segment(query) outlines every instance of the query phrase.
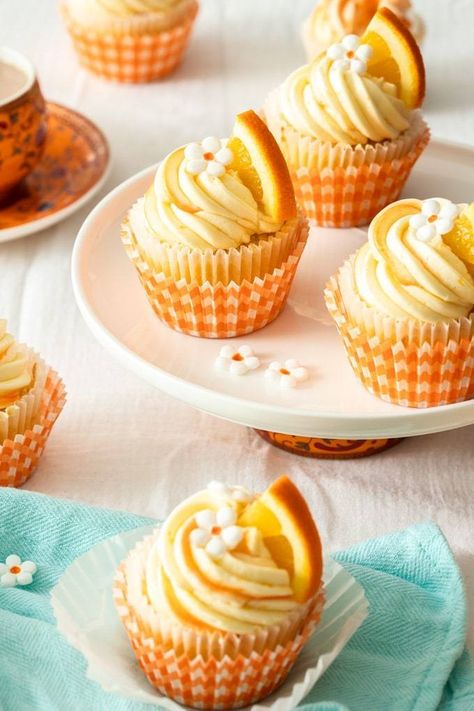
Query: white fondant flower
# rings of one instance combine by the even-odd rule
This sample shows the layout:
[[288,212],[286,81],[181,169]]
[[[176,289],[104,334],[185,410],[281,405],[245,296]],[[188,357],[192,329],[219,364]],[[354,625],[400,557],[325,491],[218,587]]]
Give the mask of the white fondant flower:
[[199,142],[190,143],[186,147],[184,153],[186,160],[185,168],[190,174],[195,175],[205,172],[212,176],[219,177],[225,173],[226,168],[232,161],[234,156],[230,149],[222,146],[220,139],[213,137],[208,137]]
[[260,362],[259,358],[255,356],[252,349],[245,345],[240,347],[236,350],[230,346],[225,346],[221,348],[218,358],[216,360],[216,367],[221,370],[225,370],[234,375],[242,375],[246,373],[250,370],[254,370],[260,366]]
[[373,49],[368,45],[360,43],[360,38],[355,34],[344,36],[340,43],[334,44],[329,47],[326,54],[329,59],[333,60],[332,68],[336,70],[345,71],[350,71],[361,74],[367,71],[367,62],[372,55]]
[[17,585],[25,586],[30,584],[33,580],[33,576],[37,569],[37,566],[31,561],[26,561],[22,562],[19,556],[14,554],[7,557],[5,563],[0,563],[0,587],[14,587]]
[[236,501],[238,503],[247,503],[252,500],[253,496],[244,486],[228,486],[224,483],[219,481],[214,480],[208,483],[207,489],[210,493],[216,496]]
[[296,359],[289,359],[282,364],[276,360],[270,364],[265,372],[265,377],[270,380],[277,382],[283,387],[295,387],[300,382],[307,380],[308,376],[308,372],[306,368],[302,367]]
[[228,550],[232,550],[241,542],[243,535],[243,529],[235,524],[237,517],[233,508],[228,505],[219,509],[215,512],[210,509],[206,509],[199,512],[195,515],[195,521],[197,528],[192,531],[190,537],[191,543],[198,547],[204,548],[207,553],[213,558],[222,558]]
[[451,231],[453,227],[455,219],[459,213],[459,209],[457,205],[447,200],[441,202],[435,199],[429,199],[422,202],[421,213],[415,215],[411,217],[409,222],[410,226],[414,231],[416,238],[424,242],[428,242],[432,240],[437,236],[443,235]]

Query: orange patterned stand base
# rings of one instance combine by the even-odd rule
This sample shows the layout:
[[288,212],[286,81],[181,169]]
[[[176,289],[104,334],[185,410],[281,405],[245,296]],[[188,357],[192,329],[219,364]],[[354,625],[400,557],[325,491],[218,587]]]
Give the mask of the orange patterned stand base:
[[401,438],[390,439],[386,438],[382,439],[349,440],[343,439],[330,439],[282,434],[255,429],[255,431],[265,440],[271,444],[284,450],[305,457],[325,459],[348,459],[364,457],[379,453],[392,447],[401,442]]

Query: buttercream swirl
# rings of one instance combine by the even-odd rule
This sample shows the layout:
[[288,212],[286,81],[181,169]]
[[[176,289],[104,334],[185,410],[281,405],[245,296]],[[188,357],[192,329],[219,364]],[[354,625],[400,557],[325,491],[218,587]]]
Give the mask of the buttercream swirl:
[[396,87],[380,78],[374,77],[367,73],[360,74],[350,71],[339,71],[333,68],[333,60],[323,54],[311,64],[302,67],[289,76],[280,89],[280,111],[285,121],[301,133],[323,141],[334,143],[342,142],[352,145],[365,144],[369,141],[377,142],[396,138],[409,127],[409,111],[398,97]]
[[74,0],[70,1],[70,5],[75,8],[76,12],[95,14],[102,16],[107,16],[113,18],[123,18],[135,15],[157,12],[161,12],[173,7],[181,2],[181,0]]
[[[262,212],[249,189],[244,185],[236,171],[226,168],[221,175],[214,175],[206,170],[195,174],[187,169],[187,160],[184,155],[186,147],[181,147],[170,154],[162,161],[152,184],[146,194],[144,203],[139,203],[129,216],[138,241],[145,224],[155,237],[163,242],[201,249],[230,249],[250,242],[253,236],[277,232],[282,223],[276,223]],[[225,141],[221,141],[221,146],[225,148]]]
[[172,512],[161,528],[158,537],[148,553],[144,585],[148,601],[155,611],[173,621],[199,629],[214,630],[233,633],[252,633],[263,627],[279,623],[300,604],[295,601],[288,571],[277,564],[265,544],[261,532],[255,527],[240,527],[234,523],[250,495],[241,487],[225,487],[216,491],[210,488],[187,499]]
[[32,383],[33,378],[31,364],[28,358],[17,345],[13,336],[6,332],[6,321],[0,321],[0,408],[7,407],[15,402]]
[[[421,200],[399,200],[387,207],[378,214],[369,227],[368,242],[356,255],[354,271],[356,289],[362,300],[382,313],[395,318],[414,318],[427,323],[468,316],[474,306],[474,281],[466,266],[443,241],[442,236],[438,235],[428,242],[417,237],[415,228],[410,225],[410,218],[421,213],[422,205]],[[438,199],[441,206],[448,201]]]
[[126,31],[138,26],[144,32],[152,28],[156,30],[163,30],[172,25],[186,12],[188,7],[192,4],[193,0],[64,0],[70,17],[83,26],[98,32],[119,30]]
[[373,16],[380,7],[387,7],[395,13],[409,28],[418,39],[423,35],[421,19],[413,13],[410,0],[322,0],[316,6],[307,21],[307,36],[315,54],[323,51],[335,42],[339,41],[344,35],[351,34],[363,35]]

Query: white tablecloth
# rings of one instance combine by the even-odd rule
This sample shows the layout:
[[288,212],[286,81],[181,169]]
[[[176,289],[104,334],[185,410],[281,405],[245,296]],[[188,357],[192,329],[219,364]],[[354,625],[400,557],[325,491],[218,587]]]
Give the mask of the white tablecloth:
[[[30,490],[159,517],[164,516],[178,501],[212,479],[239,482],[259,491],[281,472],[289,473],[310,501],[328,551],[431,518],[441,526],[465,574],[469,596],[474,597],[474,427],[408,440],[382,456],[345,462],[310,460],[286,454],[262,441],[253,431],[206,415],[161,394],[115,363],[90,335],[75,305],[68,271],[73,240],[91,205],[51,230],[0,246],[0,316],[8,317],[12,333],[36,348],[62,374],[69,392],[68,403],[53,432],[38,471],[26,486]],[[237,110],[259,106],[265,93],[304,60],[298,26],[311,7],[310,0],[205,0],[186,61],[174,76],[159,84],[144,86],[113,85],[97,80],[80,70],[52,0],[1,0],[0,5],[0,42],[24,51],[36,65],[46,97],[82,111],[103,129],[112,145],[113,169],[104,192],[182,143],[207,135],[227,135]],[[416,4],[427,20],[428,32],[425,49],[429,87],[426,112],[435,136],[474,143],[474,95],[472,89],[474,2],[469,0],[419,0]]]

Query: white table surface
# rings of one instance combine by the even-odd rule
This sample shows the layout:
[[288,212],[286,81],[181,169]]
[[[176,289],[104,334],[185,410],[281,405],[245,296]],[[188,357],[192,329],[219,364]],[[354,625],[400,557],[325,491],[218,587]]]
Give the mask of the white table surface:
[[[474,598],[474,427],[407,440],[389,452],[372,458],[342,462],[305,459],[285,453],[265,443],[253,431],[206,415],[161,394],[115,363],[89,333],[75,305],[69,273],[72,242],[91,205],[68,220],[40,234],[0,246],[0,316],[9,318],[10,330],[23,341],[35,347],[62,375],[68,388],[68,403],[54,430],[39,468],[26,489],[161,518],[181,499],[215,478],[261,490],[282,472],[289,473],[310,501],[328,551],[429,519],[436,521],[442,528],[466,577],[468,597]],[[0,0],[0,41],[24,52],[35,62],[46,97],[84,112],[104,130],[111,144],[113,170],[103,193],[184,142],[211,134],[228,135],[236,111],[259,106],[266,92],[304,60],[298,27],[312,6],[311,0],[204,0],[189,53],[182,67],[168,80],[149,86],[111,85],[84,73],[78,66],[53,0]],[[435,136],[474,144],[474,95],[472,83],[474,4],[471,0],[417,0],[416,6],[426,19],[429,31],[424,47],[428,76],[428,97],[424,108]],[[469,639],[474,643],[473,622]]]

